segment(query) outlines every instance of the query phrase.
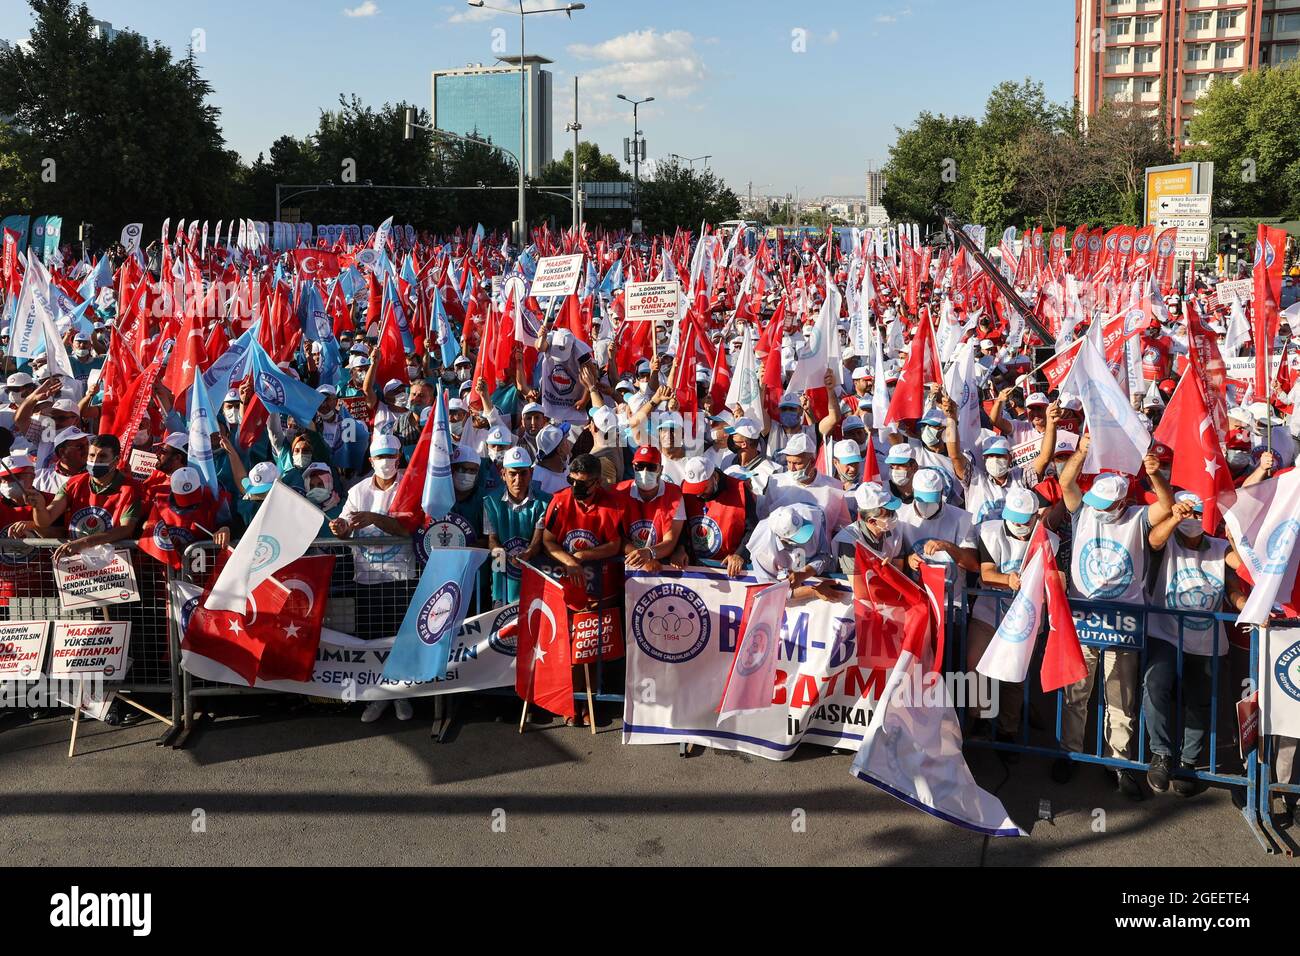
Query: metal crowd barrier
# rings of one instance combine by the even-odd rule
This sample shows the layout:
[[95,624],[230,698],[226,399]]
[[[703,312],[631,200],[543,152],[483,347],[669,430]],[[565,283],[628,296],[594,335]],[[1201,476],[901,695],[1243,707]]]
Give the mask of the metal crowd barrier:
[[156,708],[171,714],[173,729],[164,734],[161,742],[165,742],[179,720],[179,659],[171,646],[168,607],[170,568],[139,550],[133,541],[118,542],[115,549],[127,552],[135,572],[140,601],[67,611],[62,610],[53,572],[52,552],[66,542],[58,540],[0,538],[0,620],[128,621],[132,624],[128,648],[130,666],[121,682],[106,683],[106,688],[129,695],[166,695],[169,699],[168,708]]
[[[1185,727],[1184,676],[1186,632],[1189,620],[1205,621],[1212,633],[1207,731],[1202,753],[1192,771],[1185,770],[1178,759],[1171,760],[1171,779],[1194,779],[1209,785],[1239,788],[1238,801],[1244,819],[1263,848],[1270,854],[1280,847],[1290,855],[1291,849],[1271,825],[1268,800],[1272,792],[1300,793],[1300,785],[1268,783],[1269,762],[1266,758],[1266,738],[1244,759],[1220,760],[1221,722],[1226,708],[1234,725],[1236,696],[1222,691],[1226,679],[1230,687],[1248,679],[1250,690],[1258,687],[1259,634],[1257,628],[1249,628],[1250,644],[1248,651],[1235,646],[1219,629],[1236,625],[1237,614],[1176,609],[1159,606],[1070,599],[1071,610],[1087,618],[1095,614],[1136,618],[1136,627],[1125,629],[1135,632],[1140,646],[1131,648],[1118,644],[1099,648],[1089,703],[1092,719],[1085,721],[1085,744],[1091,726],[1094,746],[1082,752],[1068,751],[1062,744],[1066,689],[1054,690],[1055,724],[1050,738],[1031,741],[1034,680],[1043,650],[1044,620],[1034,638],[1037,644],[1022,691],[1019,729],[1013,741],[966,735],[966,744],[1098,765],[1120,771],[1146,772],[1150,766],[1145,708],[1145,678],[1150,642],[1162,640],[1150,634],[1147,624],[1152,615],[1176,619],[1177,633],[1174,699],[1162,705],[1172,709],[1168,736],[1176,751],[1182,744]],[[1106,656],[1117,653],[1138,654],[1134,687],[1132,756],[1106,756]],[[1012,602],[1006,590],[968,588],[960,613],[949,620],[949,669],[966,670],[970,602],[979,597],[995,599],[998,621]],[[1228,740],[1237,740],[1236,727],[1229,725]],[[1222,641],[1227,641],[1226,653],[1221,654]]]

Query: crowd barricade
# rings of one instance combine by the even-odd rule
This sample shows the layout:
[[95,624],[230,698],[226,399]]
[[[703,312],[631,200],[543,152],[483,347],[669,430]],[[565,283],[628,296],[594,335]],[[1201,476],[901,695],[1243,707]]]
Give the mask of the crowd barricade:
[[[1300,792],[1296,785],[1268,783],[1269,765],[1265,737],[1243,760],[1236,746],[1221,755],[1222,741],[1237,745],[1236,706],[1240,690],[1258,688],[1259,629],[1239,628],[1250,642],[1248,648],[1232,641],[1227,630],[1236,627],[1237,614],[1070,598],[1070,604],[1082,642],[1099,652],[1085,721],[1083,750],[1074,753],[1063,746],[1066,694],[1064,687],[1044,696],[1036,679],[1044,647],[1045,620],[1041,622],[1037,645],[1021,690],[1019,727],[1012,740],[997,740],[992,720],[987,734],[973,734],[974,712],[965,707],[966,744],[1145,773],[1151,765],[1144,701],[1148,654],[1152,642],[1162,640],[1150,634],[1148,619],[1157,616],[1175,620],[1177,631],[1174,696],[1166,706],[1170,715],[1168,736],[1176,751],[1183,741],[1186,717],[1184,701],[1185,642],[1189,625],[1211,631],[1210,686],[1207,721],[1202,752],[1193,771],[1183,770],[1176,756],[1171,765],[1171,778],[1195,779],[1209,785],[1236,788],[1235,799],[1248,826],[1266,852],[1291,851],[1287,841],[1274,830],[1269,817],[1269,792]],[[1106,657],[1118,653],[1137,654],[1131,717],[1133,733],[1126,756],[1107,754]],[[949,617],[947,668],[965,671],[979,663],[967,659],[971,602],[981,597],[995,600],[995,622],[1003,619],[1012,601],[1008,591],[968,588],[959,613]],[[1034,707],[1047,699],[1052,709],[1047,726],[1033,719],[1042,713]]]
[[[322,627],[350,635],[396,636],[418,583],[421,566],[417,563],[414,577],[408,580],[361,585],[355,579],[354,541],[331,537],[315,539],[306,555],[332,554],[335,558]],[[173,745],[183,747],[195,727],[201,699],[242,695],[278,695],[280,691],[205,680],[180,669],[178,685],[179,731]],[[215,545],[208,541],[192,543],[186,550],[176,579],[199,588],[210,585],[218,551]],[[491,608],[490,559],[482,568],[465,617],[471,617]],[[363,539],[367,549],[412,548],[410,537],[376,536]],[[434,695],[435,724],[434,735],[441,741],[448,725],[448,696]],[[181,661],[182,614],[168,614],[173,659]]]
[[138,550],[134,541],[119,542],[114,546],[131,563],[140,600],[130,602],[65,610],[56,585],[52,555],[65,542],[51,539],[17,539],[0,537],[0,621],[128,621],[131,625],[127,654],[130,664],[121,681],[106,681],[105,688],[131,698],[137,695],[159,695],[169,698],[165,707],[152,700],[150,709],[171,714],[171,726],[163,740],[170,736],[179,720],[180,663],[171,645],[166,609],[171,568]]

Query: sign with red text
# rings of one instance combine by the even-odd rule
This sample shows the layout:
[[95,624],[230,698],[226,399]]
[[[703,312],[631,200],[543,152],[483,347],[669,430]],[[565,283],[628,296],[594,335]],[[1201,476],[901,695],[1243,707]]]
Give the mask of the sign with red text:
[[672,322],[678,319],[680,300],[680,286],[675,282],[629,282],[625,289],[625,321],[655,321],[662,320]]
[[54,621],[49,672],[51,678],[73,678],[99,674],[107,680],[120,681],[124,676],[127,666],[127,651],[131,628],[130,621]]
[[0,621],[0,680],[32,680],[39,676],[49,629],[49,621]]

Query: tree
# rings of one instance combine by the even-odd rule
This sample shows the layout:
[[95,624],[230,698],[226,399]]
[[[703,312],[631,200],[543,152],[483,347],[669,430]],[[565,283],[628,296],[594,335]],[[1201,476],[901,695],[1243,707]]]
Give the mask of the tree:
[[16,47],[0,55],[0,114],[11,114],[14,125],[27,131],[20,159],[28,176],[35,176],[30,202],[32,211],[62,215],[65,220],[95,222],[100,235],[110,235],[128,221],[160,222],[166,216],[229,218],[239,170],[238,157],[226,148],[219,126],[220,111],[207,102],[212,91],[192,57],[174,62],[167,48],[125,31],[110,40],[91,36],[92,18],[86,6],[69,0],[29,0],[35,19],[28,49]]
[[5,124],[0,122],[0,211],[32,210],[36,176],[25,160],[29,148],[20,132]]
[[1019,172],[1015,186],[1025,208],[1037,211],[1045,227],[1052,229],[1065,224],[1062,215],[1070,194],[1087,180],[1088,172],[1081,141],[1071,133],[1032,129],[1023,132],[1013,151]]
[[651,233],[671,232],[679,226],[698,230],[701,221],[715,223],[739,217],[740,202],[735,193],[710,170],[695,170],[676,161],[657,161],[651,178],[642,181],[640,205],[644,231]]
[[[601,152],[597,144],[583,141],[578,144],[579,182],[624,182],[632,179],[614,156]],[[562,158],[545,164],[536,180],[539,184],[553,187],[566,193],[571,190],[573,171],[573,149],[566,150]],[[533,193],[537,198],[533,201],[540,213],[553,217],[560,223],[567,226],[571,222],[572,204],[559,197]],[[595,225],[627,227],[629,220],[628,210],[591,208],[584,212],[584,220]]]
[[1200,100],[1189,130],[1190,139],[1198,145],[1184,153],[1187,159],[1215,162],[1215,212],[1222,215],[1296,218],[1300,213],[1300,129],[1294,119],[1300,112],[1300,67],[1293,64],[1243,73],[1232,81],[1216,80]]
[[969,217],[972,205],[973,187],[973,169],[965,165],[979,127],[976,120],[966,117],[950,117],[923,112],[909,129],[898,128],[898,138],[890,150],[890,157],[883,170],[887,183],[881,199],[892,220],[937,225],[936,206],[950,208],[959,216]]
[[1105,103],[1087,122],[1088,160],[1091,178],[1106,184],[1115,194],[1119,204],[1119,211],[1112,221],[1138,226],[1144,216],[1141,204],[1145,186],[1145,169],[1150,166],[1167,164],[1173,160],[1172,151],[1164,135],[1165,123],[1161,115],[1150,116],[1141,108],[1131,105]]

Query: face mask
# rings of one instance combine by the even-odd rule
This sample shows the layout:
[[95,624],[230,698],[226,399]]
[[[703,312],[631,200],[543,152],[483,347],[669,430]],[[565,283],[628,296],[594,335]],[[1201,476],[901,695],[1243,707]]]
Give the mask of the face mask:
[[321,486],[311,488],[307,491],[306,496],[308,500],[318,505],[322,505],[330,499],[331,493],[330,489]]
[[579,500],[584,500],[590,497],[594,487],[594,483],[590,482],[578,482],[571,485],[574,497]]
[[890,478],[893,483],[898,486],[903,486],[909,483],[909,474],[907,469],[902,467],[890,467]]
[[456,491],[465,492],[473,489],[477,481],[477,474],[465,472],[453,472],[453,484]]
[[322,421],[329,422],[334,421],[337,416],[337,408],[333,408],[328,413],[322,412],[319,416]]
[[18,500],[20,497],[20,491],[19,487],[15,482],[4,481],[0,483],[0,494],[11,500]]
[[498,465],[504,458],[504,449],[500,446],[490,446],[488,452],[489,460]]
[[462,436],[465,427],[465,423],[463,420],[459,422],[450,422],[450,430],[452,435],[458,439]]
[[1191,518],[1179,522],[1177,529],[1180,534],[1187,538],[1192,539],[1200,537],[1203,533],[1203,526],[1201,518]]
[[780,416],[781,425],[786,428],[793,428],[798,426],[800,418],[798,412],[782,412]]
[[73,351],[75,356],[79,361],[88,361],[91,353],[89,349],[77,349]]
[[1004,458],[996,456],[985,459],[986,469],[989,475],[995,479],[1004,477],[1009,473],[1010,467],[1009,462]]
[[102,479],[109,475],[113,467],[112,463],[97,462],[95,463],[88,463],[87,470],[91,476],[98,479]]
[[239,425],[241,418],[240,408],[233,408],[225,407],[223,410],[223,416],[228,425]]
[[416,366],[411,366],[407,365],[408,376],[413,380],[419,378],[420,369]]
[[463,382],[468,380],[470,376],[469,370],[461,370],[456,373],[455,377],[457,381]]
[[1015,537],[1021,539],[1028,537],[1032,526],[1028,523],[1021,523],[1006,521],[1006,527],[1009,533]]
[[1099,522],[1109,525],[1114,523],[1121,517],[1121,511],[1117,510],[1113,511],[1109,510],[1094,509],[1094,512]]
[[396,475],[398,468],[397,461],[390,459],[381,459],[373,463],[375,475],[384,480],[390,480]]
[[802,483],[808,483],[814,480],[817,473],[815,463],[811,463],[801,471],[795,472],[798,480]]
[[296,452],[292,454],[292,462],[295,468],[304,469],[314,460],[311,452],[302,453]]
[[929,447],[936,447],[940,444],[941,434],[939,427],[927,425],[922,428],[922,441]]
[[917,500],[915,503],[918,513],[924,518],[929,519],[935,517],[939,512],[942,506],[942,502],[925,502]]
[[657,471],[649,470],[637,470],[634,474],[636,486],[643,491],[652,491],[658,486],[659,476]]

